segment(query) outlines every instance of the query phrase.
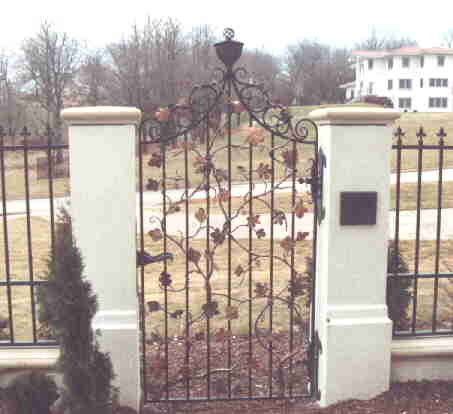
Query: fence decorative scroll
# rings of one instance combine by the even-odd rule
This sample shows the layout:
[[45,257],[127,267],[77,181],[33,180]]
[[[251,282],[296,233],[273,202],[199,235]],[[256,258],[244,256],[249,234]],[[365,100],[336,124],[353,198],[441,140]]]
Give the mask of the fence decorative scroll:
[[[143,122],[140,129],[140,153],[139,174],[141,186],[140,249],[138,253],[141,275],[140,279],[142,312],[143,383],[147,401],[158,402],[177,400],[185,401],[309,397],[315,393],[318,346],[315,340],[313,311],[314,257],[311,250],[316,242],[316,224],[307,213],[313,210],[308,193],[302,193],[306,170],[304,162],[316,163],[317,127],[308,119],[295,119],[288,108],[273,101],[263,85],[253,82],[246,69],[233,67],[241,55],[243,44],[234,40],[234,31],[225,29],[226,40],[215,45],[217,55],[225,66],[214,71],[215,81],[195,88],[177,104],[161,108]],[[152,193],[162,193],[158,209],[150,214],[143,209],[144,187]],[[161,149],[152,152],[145,165],[143,154],[149,143]],[[171,182],[184,181],[184,190],[171,189]],[[143,264],[156,262],[155,257],[163,259],[161,264],[152,264],[145,269]],[[164,252],[156,256],[146,252],[145,248]],[[301,152],[303,143],[312,151]],[[307,256],[305,261],[298,258],[301,253]]]

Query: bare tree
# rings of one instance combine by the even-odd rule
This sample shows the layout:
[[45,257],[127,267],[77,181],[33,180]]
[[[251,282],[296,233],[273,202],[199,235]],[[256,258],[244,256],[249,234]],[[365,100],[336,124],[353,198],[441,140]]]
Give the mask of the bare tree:
[[18,92],[18,86],[13,74],[11,72],[10,58],[3,53],[0,56],[0,124],[5,127],[8,135],[14,137],[15,133],[25,121],[25,109],[24,105],[21,101]]
[[342,101],[342,91],[337,87],[341,84],[350,81],[353,77],[353,73],[349,63],[349,51],[346,49],[337,49],[330,46],[306,39],[296,44],[291,45],[287,47],[285,59],[285,65],[287,80],[290,88],[293,92],[293,102],[300,105],[328,103],[336,103]]
[[[32,98],[47,114],[45,122],[55,131],[55,143],[61,143],[63,139],[61,112],[64,106],[67,94],[79,67],[80,59],[80,46],[77,40],[70,38],[67,33],[56,32],[49,23],[44,22],[34,37],[26,39],[22,46],[23,58],[22,72],[26,90]],[[57,151],[57,159],[60,159],[61,152]]]
[[112,70],[115,81],[116,99],[123,104],[133,105],[145,110],[151,109],[157,105],[167,105],[171,103],[175,103],[182,94],[187,76],[187,43],[179,23],[172,19],[148,21],[142,30],[135,25],[130,36],[116,43],[110,44],[107,49]]
[[211,80],[212,72],[218,61],[215,54],[214,45],[217,40],[213,28],[208,25],[201,25],[193,28],[187,37],[187,63],[186,78],[189,83],[185,86],[190,87],[189,82],[191,85],[205,83]]
[[109,94],[109,89],[108,85],[110,84],[112,75],[110,67],[105,63],[105,55],[102,50],[97,50],[86,55],[83,60],[76,80],[77,86],[76,91],[77,97],[81,104],[86,104],[94,106],[111,102]]
[[443,38],[444,43],[446,47],[451,48],[453,48],[453,28],[444,33]]
[[389,50],[401,48],[403,47],[418,46],[417,41],[408,37],[399,37],[392,33],[378,34],[378,33],[375,27],[373,27],[370,34],[367,38],[360,42],[356,43],[355,48],[361,50]]

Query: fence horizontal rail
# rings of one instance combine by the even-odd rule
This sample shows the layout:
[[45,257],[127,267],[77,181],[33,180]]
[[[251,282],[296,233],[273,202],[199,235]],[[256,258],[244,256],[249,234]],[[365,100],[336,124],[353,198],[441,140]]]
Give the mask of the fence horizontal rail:
[[31,347],[40,346],[38,347],[58,346],[58,342],[55,340],[40,340],[36,342],[30,341],[21,341],[11,342],[3,340],[0,340],[0,348],[3,347]]
[[17,281],[11,280],[13,281],[0,281],[0,287],[11,286],[39,286],[47,284],[48,282],[43,280],[27,281]]
[[437,145],[418,145],[414,144],[416,145],[392,145],[392,149],[413,150],[440,150],[438,149],[442,148],[445,150],[453,150],[453,146],[451,145],[441,145],[443,146]]
[[395,274],[389,274],[388,277],[391,278],[400,278],[398,277],[411,278],[427,279],[438,278],[453,278],[453,273],[417,273],[419,274],[413,273],[399,273]]
[[67,144],[42,144],[40,145],[3,145],[2,149],[5,151],[23,151],[26,149],[30,151],[37,150],[45,150],[52,149],[56,150],[61,149],[69,149],[69,145]]

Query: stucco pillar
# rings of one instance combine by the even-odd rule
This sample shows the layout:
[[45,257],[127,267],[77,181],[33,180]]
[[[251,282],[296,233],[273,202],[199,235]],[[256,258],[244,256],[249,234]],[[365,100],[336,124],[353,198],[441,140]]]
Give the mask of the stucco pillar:
[[[316,324],[322,347],[319,363],[319,373],[320,405],[325,406],[350,398],[367,399],[387,390],[389,386],[392,330],[385,299],[389,229],[390,156],[391,152],[392,128],[389,124],[400,116],[397,111],[371,107],[341,108],[318,109],[310,113],[311,119],[315,120],[319,129],[319,147],[325,155],[325,165],[323,183],[323,201],[325,216],[318,229],[316,284]],[[375,224],[340,224],[341,200],[343,192],[356,192],[352,196],[364,197],[363,192],[376,193]],[[355,202],[351,210],[354,222],[365,209]]]
[[136,127],[141,117],[141,112],[137,108],[114,107],[86,107],[66,109],[62,112],[62,116],[69,126],[71,209],[75,236],[85,264],[85,274],[98,298],[99,310],[93,319],[93,329],[99,329],[102,335],[99,339],[102,351],[109,351],[117,379],[116,384],[120,390],[120,403],[138,409],[140,392],[140,373],[138,314],[138,301],[136,291],[136,194],[136,160],[135,155]]

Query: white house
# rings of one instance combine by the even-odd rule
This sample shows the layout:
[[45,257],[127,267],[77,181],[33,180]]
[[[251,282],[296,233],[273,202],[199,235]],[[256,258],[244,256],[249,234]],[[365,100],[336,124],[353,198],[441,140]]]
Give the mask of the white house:
[[395,108],[410,111],[433,112],[442,112],[453,111],[453,49],[445,48],[430,48],[406,47],[401,49],[377,51],[363,50],[353,51],[352,58],[354,62],[356,77],[355,81],[339,86],[346,89],[346,101],[357,100],[366,95],[376,95],[390,98]]

